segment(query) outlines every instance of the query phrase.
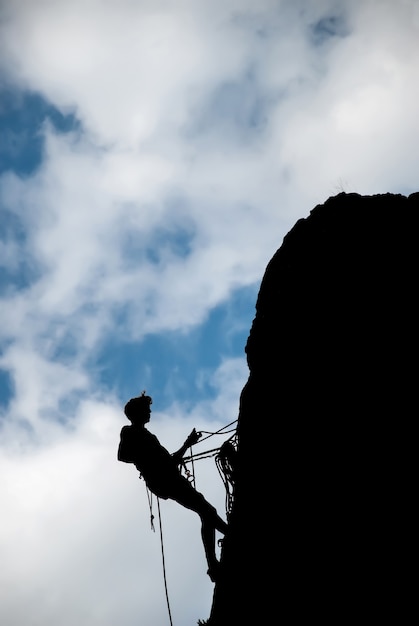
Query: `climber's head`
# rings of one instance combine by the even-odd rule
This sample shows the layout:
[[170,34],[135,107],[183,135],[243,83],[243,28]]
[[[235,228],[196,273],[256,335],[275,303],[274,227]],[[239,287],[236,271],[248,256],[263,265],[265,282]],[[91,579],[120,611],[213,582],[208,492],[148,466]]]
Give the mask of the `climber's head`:
[[132,423],[137,423],[144,424],[150,420],[150,418],[152,399],[150,396],[145,395],[145,391],[143,391],[141,396],[130,399],[127,403],[124,408],[124,413]]

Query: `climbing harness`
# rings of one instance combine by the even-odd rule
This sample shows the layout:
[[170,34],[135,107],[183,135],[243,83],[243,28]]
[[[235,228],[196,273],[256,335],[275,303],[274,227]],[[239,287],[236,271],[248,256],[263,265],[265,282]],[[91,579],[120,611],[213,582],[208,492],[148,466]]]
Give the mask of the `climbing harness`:
[[191,465],[192,471],[189,470],[184,459],[182,459],[181,464],[184,472],[187,479],[192,485],[195,489],[196,487],[195,469],[194,467],[192,447],[191,445],[189,449],[190,451],[190,455],[186,458],[191,459]]

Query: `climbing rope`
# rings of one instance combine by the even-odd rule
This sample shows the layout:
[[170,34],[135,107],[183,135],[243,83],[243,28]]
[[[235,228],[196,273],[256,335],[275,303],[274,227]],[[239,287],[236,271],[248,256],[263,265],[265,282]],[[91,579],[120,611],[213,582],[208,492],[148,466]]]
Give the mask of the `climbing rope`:
[[146,484],[146,490],[148,501],[150,513],[150,519],[151,529],[154,533],[155,532],[154,523],[154,517],[152,509],[152,497],[153,495]]
[[224,431],[238,421],[237,419],[223,427],[217,431],[213,432],[207,431],[202,431],[202,430],[199,432],[207,434],[207,437],[200,439],[200,443],[205,440],[213,436],[219,434],[223,434],[221,435],[227,434],[236,430],[237,429],[232,429],[229,431]]
[[[169,616],[170,626],[173,626],[169,599],[168,592],[165,561],[164,547],[163,534],[160,504],[159,498],[157,496],[157,502],[159,522],[161,548],[162,560],[163,574],[165,590],[166,600],[168,611]],[[146,484],[146,490],[148,501],[150,513],[151,530],[155,533],[154,522],[154,517],[152,508],[153,506],[153,495]]]
[[160,505],[159,498],[157,498],[158,511],[159,521],[160,532],[161,546],[162,559],[163,573],[165,590],[167,606],[168,610],[170,625],[173,626],[168,591],[166,573],[165,560],[164,549],[163,536],[161,516]]
[[[185,464],[190,462],[193,464],[194,460],[199,460],[210,457],[216,455],[220,448],[219,447],[213,449],[187,456],[185,456],[183,460]],[[227,431],[225,429],[230,427],[230,426],[238,421],[237,419],[223,427],[217,431],[213,432],[207,431],[199,431],[207,436],[200,439],[198,443],[201,443],[207,439],[213,436],[218,434],[223,435],[228,434],[232,432],[236,433],[236,429],[232,429]]]

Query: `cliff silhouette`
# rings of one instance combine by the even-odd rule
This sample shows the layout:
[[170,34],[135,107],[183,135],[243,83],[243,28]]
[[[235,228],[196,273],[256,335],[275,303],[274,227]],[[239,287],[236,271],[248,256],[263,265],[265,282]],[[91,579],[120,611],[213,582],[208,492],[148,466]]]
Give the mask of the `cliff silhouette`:
[[220,576],[216,583],[208,626],[226,626],[242,624],[305,624],[316,618],[323,624],[385,622],[406,624],[414,599],[413,540],[416,533],[416,453],[418,326],[417,288],[419,269],[418,236],[419,192],[408,196],[389,194],[369,196],[341,193],[315,208],[292,228],[267,266],[256,304],[256,312],[246,347],[250,375],[240,397],[236,478],[229,529],[222,546]]

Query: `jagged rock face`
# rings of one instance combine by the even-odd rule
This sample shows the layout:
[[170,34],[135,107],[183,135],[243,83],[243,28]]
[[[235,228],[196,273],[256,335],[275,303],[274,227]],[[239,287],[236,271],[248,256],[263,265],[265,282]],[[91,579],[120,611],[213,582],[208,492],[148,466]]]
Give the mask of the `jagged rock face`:
[[246,346],[250,375],[241,397],[239,424],[239,462],[234,506],[222,554],[222,577],[215,587],[210,626],[251,623],[301,624],[315,618],[327,624],[376,621],[382,619],[400,622],[407,603],[402,590],[414,589],[406,570],[413,543],[413,514],[416,497],[416,478],[414,463],[416,455],[418,320],[417,286],[419,273],[419,193],[408,196],[341,194],[314,208],[306,219],[299,219],[267,266],[257,301],[256,314]]

